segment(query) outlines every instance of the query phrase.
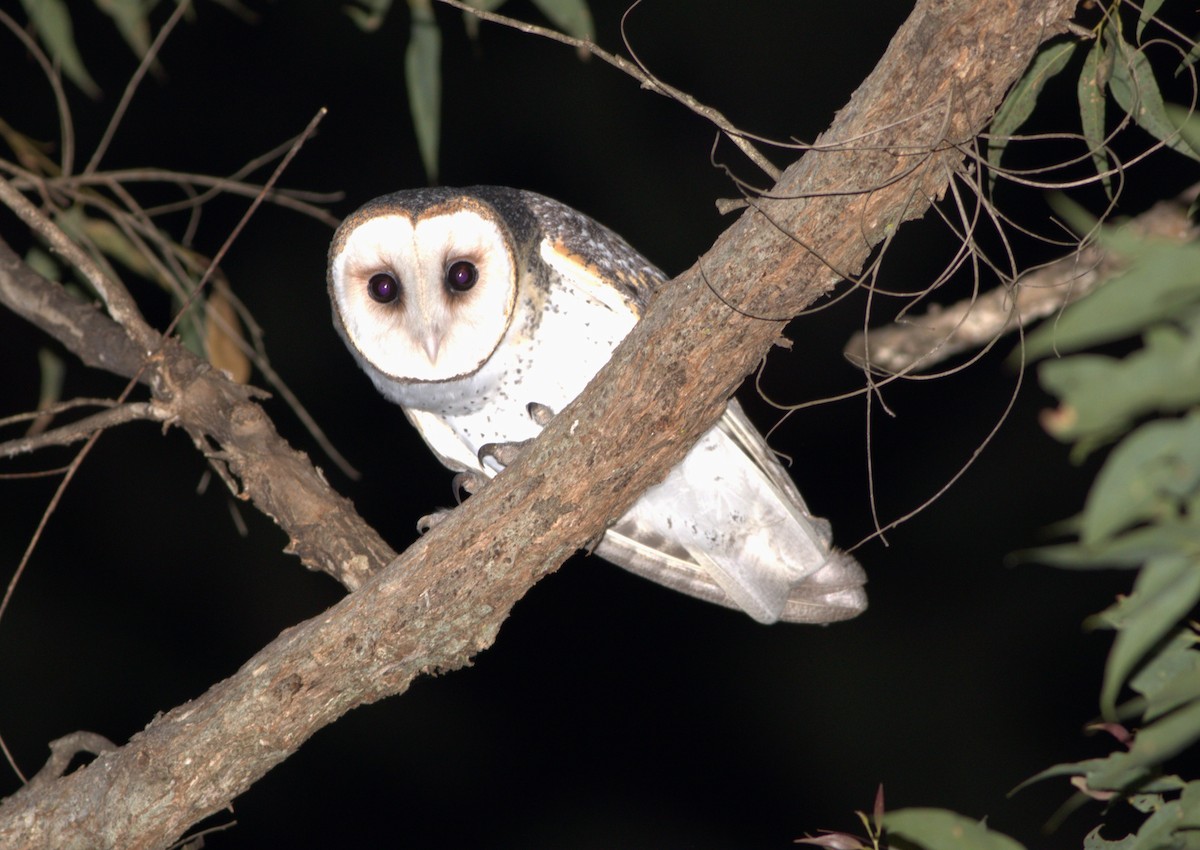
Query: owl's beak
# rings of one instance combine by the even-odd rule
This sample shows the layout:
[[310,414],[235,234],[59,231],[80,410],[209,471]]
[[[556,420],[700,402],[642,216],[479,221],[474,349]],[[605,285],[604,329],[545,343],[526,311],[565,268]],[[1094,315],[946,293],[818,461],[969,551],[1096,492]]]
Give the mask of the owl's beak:
[[441,336],[435,331],[431,330],[422,335],[422,346],[428,358],[431,365],[436,363],[441,343]]

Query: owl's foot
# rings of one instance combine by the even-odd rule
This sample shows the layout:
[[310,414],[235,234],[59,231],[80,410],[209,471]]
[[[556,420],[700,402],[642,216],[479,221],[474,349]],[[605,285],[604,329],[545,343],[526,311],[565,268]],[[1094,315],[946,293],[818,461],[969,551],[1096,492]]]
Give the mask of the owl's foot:
[[468,495],[472,495],[480,491],[490,479],[483,473],[472,470],[466,470],[458,473],[452,478],[452,487],[457,503],[462,504],[462,492],[465,491]]
[[514,462],[531,440],[524,440],[520,441],[495,443],[487,443],[480,447],[478,454],[478,458],[481,465],[489,458],[501,467],[506,467]]
[[[531,440],[522,441],[487,443],[480,447],[477,456],[481,465],[489,458],[502,467],[506,467],[514,462]],[[543,404],[532,402],[526,406],[531,419],[540,427],[544,427],[555,415],[551,408]]]
[[552,409],[545,405],[537,402],[531,402],[526,406],[531,419],[540,427],[545,427],[554,418],[555,414]]
[[432,513],[419,518],[417,524],[418,533],[423,535],[439,524],[448,517],[451,512],[450,509],[437,509]]
[[[452,487],[457,504],[461,505],[463,500],[462,495],[464,491],[469,495],[473,495],[481,489],[489,480],[487,476],[475,471],[463,471],[456,474],[452,480]],[[441,508],[429,514],[423,516],[418,519],[417,526],[418,532],[423,535],[439,524],[451,513],[451,509]]]

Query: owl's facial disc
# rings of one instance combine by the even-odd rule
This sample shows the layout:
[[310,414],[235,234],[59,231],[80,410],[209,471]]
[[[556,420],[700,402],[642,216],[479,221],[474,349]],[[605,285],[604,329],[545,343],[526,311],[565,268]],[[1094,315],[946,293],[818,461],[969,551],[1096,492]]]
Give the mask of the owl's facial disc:
[[405,212],[379,214],[361,221],[349,218],[335,238],[330,267],[330,286],[336,317],[340,320],[346,339],[368,364],[396,381],[442,381],[468,375],[478,370],[492,355],[508,328],[516,298],[515,264],[507,231],[486,206],[459,205],[450,210],[446,205],[429,209],[414,222]]

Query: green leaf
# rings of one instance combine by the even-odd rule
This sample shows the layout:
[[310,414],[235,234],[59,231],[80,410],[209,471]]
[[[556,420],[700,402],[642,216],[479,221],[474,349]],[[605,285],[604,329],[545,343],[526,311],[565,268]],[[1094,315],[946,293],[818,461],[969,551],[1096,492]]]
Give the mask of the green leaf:
[[1200,738],[1200,702],[1192,702],[1140,730],[1135,737],[1127,755],[1131,764],[1156,769],[1168,760],[1181,753]]
[[441,36],[434,18],[430,0],[410,0],[411,22],[411,34],[405,57],[406,84],[410,108],[419,149],[427,176],[431,183],[436,182],[438,171],[438,148],[440,132],[440,107],[441,91],[440,68]]
[[392,0],[354,0],[353,4],[344,7],[344,11],[361,30],[368,33],[377,31],[383,22],[391,8]]
[[1125,42],[1109,28],[1105,34],[1115,54],[1109,87],[1118,104],[1127,112],[1136,124],[1174,150],[1200,162],[1200,154],[1185,141],[1167,116],[1159,87],[1151,66],[1144,52]]
[[1081,541],[1086,545],[1092,545],[1140,521],[1155,519],[1171,520],[1178,517],[1184,505],[1200,483],[1200,413],[1194,412],[1185,418],[1149,422],[1133,432],[1115,448],[1098,475],[1086,500],[1080,528]]
[[1191,650],[1181,653],[1173,653],[1165,660],[1157,657],[1130,680],[1130,687],[1146,695],[1146,707],[1143,716],[1148,720],[1157,719],[1189,703],[1200,699],[1200,653]]
[[1040,365],[1038,375],[1043,388],[1059,397],[1061,405],[1055,416],[1043,418],[1043,425],[1055,437],[1065,442],[1085,442],[1087,450],[1127,431],[1132,422],[1149,412],[1175,412],[1187,409],[1200,401],[1200,383],[1194,379],[1200,358],[1200,320],[1192,314],[1186,330],[1170,326],[1153,326],[1145,336],[1145,347],[1121,359],[1098,355],[1082,354],[1058,360],[1047,360]]
[[1154,17],[1159,9],[1163,4],[1164,0],[1143,0],[1136,31],[1136,37],[1139,43],[1142,41],[1142,37],[1146,26]]
[[1129,675],[1162,640],[1176,628],[1176,624],[1189,613],[1200,597],[1200,567],[1195,560],[1175,555],[1149,561],[1139,574],[1132,593],[1101,614],[1101,618],[1114,625],[1119,631],[1107,660],[1100,698],[1102,712],[1106,718],[1114,718],[1116,698]]
[[[1010,794],[1015,793],[1037,782],[1047,779],[1068,776],[1083,776],[1090,789],[1101,790],[1116,790],[1127,787],[1128,783],[1112,786],[1095,784],[1092,780],[1107,773],[1119,774],[1119,764],[1128,756],[1128,752],[1120,751],[1104,758],[1095,758],[1073,763],[1064,763],[1055,765],[1042,771],[1019,784]],[[1178,790],[1185,785],[1177,776],[1158,776],[1151,780],[1141,782],[1138,789],[1142,794],[1153,793],[1164,793]]]
[[1194,649],[1199,641],[1196,635],[1190,628],[1183,627],[1177,630],[1175,635],[1156,652],[1130,680],[1130,687],[1146,698],[1147,708],[1157,700],[1163,692],[1169,689],[1177,678],[1190,676],[1192,671],[1200,665],[1200,654]]
[[583,0],[533,0],[534,4],[557,27],[570,35],[583,40],[592,41],[594,37],[594,24],[587,3]]
[[149,19],[149,12],[153,5],[142,0],[95,0],[96,6],[113,20],[118,30],[135,55],[140,59],[145,56],[151,43]]
[[69,10],[64,0],[21,0],[26,13],[51,57],[57,61],[68,78],[90,97],[98,97],[101,91],[87,72],[75,43]]
[[898,836],[910,843],[925,850],[1023,850],[1023,846],[1008,836],[990,830],[978,821],[947,810],[931,808],[908,808],[884,814],[884,827],[890,837]]
[[[469,38],[473,40],[477,39],[479,31],[480,19],[476,16],[468,12],[463,11],[463,17],[464,27]],[[466,0],[467,4],[472,7],[484,11],[492,11],[502,5],[505,0]]]
[[1200,59],[1200,39],[1192,47],[1176,69],[1175,77],[1186,71]]
[[1163,555],[1182,552],[1194,555],[1200,552],[1200,526],[1190,522],[1165,522],[1132,530],[1119,536],[1107,538],[1089,546],[1078,543],[1067,543],[1030,549],[1016,554],[1017,560],[1030,561],[1067,569],[1126,568],[1140,567],[1146,560]]
[[1195,110],[1171,103],[1165,103],[1164,106],[1168,120],[1178,129],[1181,137],[1193,150],[1200,150],[1200,117]]
[[989,188],[994,187],[996,175],[1004,151],[1011,138],[1030,116],[1046,83],[1065,68],[1080,42],[1069,40],[1047,45],[1041,49],[1021,79],[1015,84],[994,116],[989,129],[988,162],[991,167],[989,174]]
[[[1088,296],[1069,306],[1055,320],[1044,323],[1027,336],[1025,351],[1027,359],[1036,359],[1055,353],[1062,354],[1121,339],[1140,332],[1154,322],[1175,320],[1190,306],[1200,304],[1200,243],[1184,243],[1139,236],[1127,227],[1106,227],[1097,232],[1096,238],[1106,249],[1129,263],[1128,267]],[[1056,200],[1055,205],[1061,213],[1070,206]]]
[[1103,824],[1092,829],[1084,839],[1083,844],[1084,850],[1132,850],[1133,843],[1136,839],[1136,835],[1128,835],[1120,839],[1112,840],[1105,839],[1100,834]]
[[1092,160],[1101,179],[1107,195],[1112,199],[1111,177],[1108,173],[1109,161],[1106,145],[1106,108],[1107,100],[1106,89],[1112,68],[1111,54],[1104,46],[1101,39],[1096,39],[1086,58],[1077,85],[1077,94],[1084,137],[1088,145]]
[[40,387],[37,407],[38,411],[44,411],[61,401],[66,369],[65,361],[57,351],[44,347],[39,349],[37,354],[40,377]]

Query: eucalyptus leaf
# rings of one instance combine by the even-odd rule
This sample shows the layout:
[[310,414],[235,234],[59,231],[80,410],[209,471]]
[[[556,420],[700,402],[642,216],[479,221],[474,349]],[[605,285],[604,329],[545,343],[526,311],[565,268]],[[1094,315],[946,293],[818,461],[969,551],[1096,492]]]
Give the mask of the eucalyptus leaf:
[[1200,381],[1194,380],[1200,361],[1200,335],[1193,315],[1190,327],[1155,326],[1146,334],[1144,347],[1122,358],[1083,354],[1058,360],[1047,360],[1039,366],[1039,379],[1044,389],[1060,398],[1062,414],[1046,419],[1043,423],[1053,436],[1064,441],[1085,441],[1090,448],[1126,431],[1135,420],[1149,412],[1175,413],[1200,403]]
[[1200,413],[1194,412],[1181,419],[1152,421],[1136,429],[1115,448],[1098,475],[1085,503],[1080,530],[1081,541],[1086,545],[1092,545],[1140,521],[1155,519],[1169,520],[1179,515],[1181,506],[1200,484]]
[[1065,68],[1080,43],[1076,40],[1066,40],[1046,45],[1040,50],[1023,76],[1011,89],[993,118],[989,130],[988,154],[989,172],[989,188],[995,185],[996,173],[1005,149],[1011,138],[1030,116],[1046,83]]
[[1077,94],[1084,137],[1088,145],[1092,159],[1108,197],[1112,198],[1111,177],[1108,173],[1109,161],[1106,145],[1107,130],[1106,125],[1107,86],[1112,67],[1111,54],[1105,47],[1101,39],[1096,39],[1085,60],[1077,85]]
[[535,6],[557,27],[570,35],[583,40],[590,41],[594,40],[594,25],[587,3],[583,0],[533,0]]
[[1113,28],[1106,28],[1106,37],[1114,52],[1114,61],[1109,86],[1114,98],[1137,125],[1174,150],[1200,162],[1200,154],[1185,141],[1167,116],[1160,90],[1149,61],[1143,51],[1127,43],[1113,32]]
[[1100,698],[1103,715],[1109,718],[1115,717],[1116,697],[1132,672],[1163,639],[1174,630],[1178,622],[1187,615],[1200,598],[1200,568],[1195,559],[1176,555],[1151,560],[1139,574],[1132,593],[1104,612],[1106,619],[1115,623],[1119,631],[1107,659]]
[[62,356],[55,350],[45,347],[40,347],[37,356],[39,369],[40,383],[37,410],[42,411],[46,410],[62,400],[62,390],[66,373],[66,363]]
[[1177,319],[1182,311],[1200,303],[1200,243],[1185,243],[1137,236],[1125,228],[1102,228],[1096,240],[1131,264],[1095,291],[1066,308],[1060,315],[1031,332],[1026,341],[1026,358],[1036,359],[1055,353],[1062,354],[1121,339],[1140,332],[1153,322]]
[[441,80],[440,73],[441,37],[429,0],[412,0],[410,4],[411,18],[411,32],[405,58],[406,85],[411,113],[421,158],[429,181],[433,183],[437,181],[440,125]]
[[344,7],[344,11],[359,28],[365,32],[375,32],[381,26],[392,6],[392,0],[355,0],[352,4]]
[[1200,670],[1200,652],[1196,651],[1197,636],[1190,628],[1182,627],[1177,630],[1170,640],[1164,641],[1152,658],[1148,659],[1129,681],[1130,687],[1146,699],[1146,715],[1150,715],[1156,702],[1162,699],[1164,704],[1174,701],[1169,692],[1181,687],[1186,688],[1186,684],[1176,685],[1176,680],[1186,680]]
[[1172,103],[1165,103],[1164,107],[1168,119],[1179,131],[1181,137],[1192,149],[1200,150],[1200,117],[1194,109],[1188,108]]
[[928,808],[909,808],[886,813],[883,820],[885,829],[890,836],[900,836],[908,842],[926,850],[1023,850],[1023,845],[1003,834],[990,830],[978,821],[944,809]]
[[59,63],[67,77],[89,96],[98,98],[100,89],[88,73],[76,46],[69,9],[64,0],[21,0],[26,13],[51,57]]
[[[207,360],[205,349],[205,315],[203,297],[197,296],[192,302],[190,307],[184,312],[176,326],[176,331],[181,342],[186,349],[197,356]],[[174,308],[178,311],[183,309],[182,304],[176,299]]]
[[1100,766],[1084,774],[1084,780],[1088,788],[1097,791],[1125,792],[1133,788],[1144,790],[1153,773],[1152,769],[1136,760],[1126,751],[1118,751],[1103,759]]
[[97,7],[111,18],[122,36],[133,52],[139,59],[145,56],[151,44],[150,28],[148,14],[153,5],[142,0],[95,0]]
[[1083,840],[1083,850],[1131,850],[1136,839],[1136,835],[1128,835],[1120,839],[1110,840],[1099,835],[1103,825],[1093,828]]
[[1200,739],[1200,702],[1191,702],[1144,727],[1135,736],[1128,754],[1134,764],[1156,768],[1183,751]]
[[1077,542],[1032,548],[1016,554],[1018,560],[1031,561],[1066,569],[1128,568],[1138,567],[1151,558],[1182,551],[1200,552],[1200,525],[1187,521],[1159,523],[1131,530],[1118,536],[1105,538],[1095,544],[1087,546]]
[[1136,31],[1137,40],[1141,42],[1146,25],[1152,20],[1165,1],[1163,0],[1142,0],[1142,4]]
[[1187,663],[1186,668],[1173,672],[1167,682],[1148,701],[1144,715],[1147,720],[1154,720],[1190,703],[1200,700],[1200,653],[1192,652],[1179,659]]
[[[464,27],[469,38],[474,40],[478,37],[480,22],[480,18],[468,12],[463,11],[463,17]],[[505,0],[466,0],[467,6],[484,11],[492,11],[502,5]]]

